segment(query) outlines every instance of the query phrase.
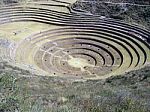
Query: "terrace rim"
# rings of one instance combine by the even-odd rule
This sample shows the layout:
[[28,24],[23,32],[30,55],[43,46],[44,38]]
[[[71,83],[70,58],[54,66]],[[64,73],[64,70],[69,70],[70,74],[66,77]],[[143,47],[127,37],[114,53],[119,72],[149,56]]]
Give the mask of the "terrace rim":
[[[109,18],[102,18],[97,15],[92,15],[84,12],[84,11],[75,9],[71,6],[72,2],[68,0],[63,1],[61,0],[53,0],[46,2],[31,2],[23,4],[9,4],[0,8],[0,26],[6,26],[6,27],[17,24],[22,23],[28,24],[32,23],[42,25],[49,25],[42,30],[35,27],[35,33],[30,32],[27,36],[18,36],[18,40],[13,41],[13,38],[9,37],[7,43],[5,38],[1,37],[0,44],[1,59],[6,60],[12,63],[16,63],[20,66],[29,65],[27,68],[32,71],[31,66],[37,71],[41,74],[45,74],[51,76],[57,76],[76,79],[97,79],[106,78],[118,74],[122,74],[129,71],[133,70],[138,69],[150,63],[150,32],[137,26],[132,25],[116,20]],[[2,31],[6,31],[6,29],[0,29],[0,33]],[[14,37],[18,34],[15,32]],[[29,28],[33,30],[32,26]],[[9,44],[7,47],[6,43]]]

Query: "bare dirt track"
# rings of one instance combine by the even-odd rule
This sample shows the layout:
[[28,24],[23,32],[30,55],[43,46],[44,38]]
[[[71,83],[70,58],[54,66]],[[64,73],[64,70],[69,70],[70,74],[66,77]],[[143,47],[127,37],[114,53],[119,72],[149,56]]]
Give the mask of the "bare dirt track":
[[78,10],[73,8],[71,4],[76,1],[67,0],[63,1],[50,0],[52,1],[44,2],[39,1],[37,2],[32,2],[11,4],[5,5],[0,8],[0,54],[1,60],[6,60],[23,68],[26,67],[26,69],[36,72],[40,75],[58,76],[79,79],[97,79],[109,77],[113,75],[120,74],[133,70],[138,69],[150,63],[150,32],[146,30],[136,26],[127,24],[123,22],[108,18],[103,18],[99,16],[86,13],[82,10]]

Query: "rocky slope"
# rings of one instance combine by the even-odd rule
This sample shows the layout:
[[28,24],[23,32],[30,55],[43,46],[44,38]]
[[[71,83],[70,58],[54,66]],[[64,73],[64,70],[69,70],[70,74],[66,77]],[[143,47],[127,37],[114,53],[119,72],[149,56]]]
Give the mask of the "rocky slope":
[[135,24],[147,29],[150,30],[150,1],[148,0],[149,1],[134,0],[136,1],[130,0],[132,1],[126,0],[94,0],[96,1],[88,0],[79,0],[74,4],[73,8],[74,7],[78,9],[81,9],[87,12],[91,12],[90,13],[99,15],[104,16],[108,18],[112,18],[120,20],[127,22],[131,24]]

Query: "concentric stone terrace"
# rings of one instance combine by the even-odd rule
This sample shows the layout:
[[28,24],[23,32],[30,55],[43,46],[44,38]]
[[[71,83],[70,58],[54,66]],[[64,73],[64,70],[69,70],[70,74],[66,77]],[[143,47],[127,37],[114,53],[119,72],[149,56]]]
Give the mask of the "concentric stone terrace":
[[24,4],[13,4],[6,6],[1,7],[0,12],[0,35],[1,59],[4,60],[10,61],[10,62],[20,66],[27,66],[27,68],[34,71],[38,71],[39,75],[44,74],[52,76],[59,76],[71,78],[94,79],[101,78],[105,78],[113,75],[122,74],[128,71],[140,68],[147,64],[149,64],[150,60],[150,34],[147,30],[115,20],[108,18],[104,18],[86,13],[78,9],[73,9],[71,6],[72,3],[68,0],[59,1],[52,0],[48,2],[31,2]]

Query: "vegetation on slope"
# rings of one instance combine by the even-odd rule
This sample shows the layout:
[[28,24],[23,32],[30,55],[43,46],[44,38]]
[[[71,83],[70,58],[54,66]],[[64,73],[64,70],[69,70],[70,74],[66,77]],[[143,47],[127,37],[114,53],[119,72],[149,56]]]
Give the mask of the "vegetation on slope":
[[150,65],[140,70],[129,72],[122,76],[111,77],[105,80],[95,80],[97,81],[90,80],[83,82],[73,82],[73,81],[56,77],[51,77],[37,76],[26,71],[21,69],[12,67],[7,63],[0,63],[0,69],[1,67],[0,74],[0,112],[146,112],[150,111]]
[[[92,0],[87,0],[89,1],[83,0],[79,0],[72,6],[77,9],[81,9],[91,13],[107,17],[108,18],[112,18],[120,20],[122,20],[131,24],[135,24],[145,28],[149,30],[150,30],[150,5],[146,4],[144,4],[148,2],[136,1],[130,1],[130,2],[125,0],[124,2],[116,2],[117,0],[106,1],[102,0],[100,1],[97,0],[93,2]],[[136,3],[141,2],[138,4]],[[127,4],[124,4],[125,3]]]

